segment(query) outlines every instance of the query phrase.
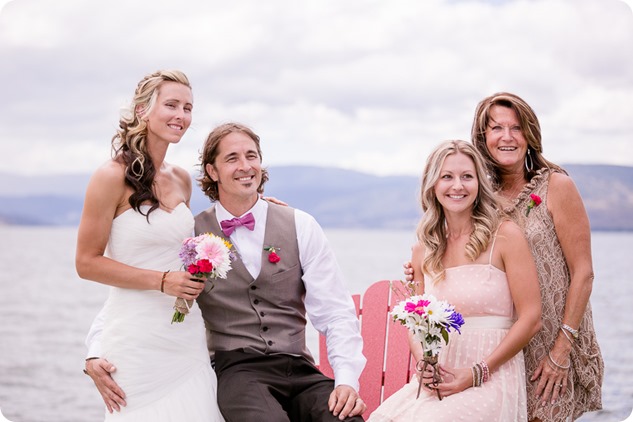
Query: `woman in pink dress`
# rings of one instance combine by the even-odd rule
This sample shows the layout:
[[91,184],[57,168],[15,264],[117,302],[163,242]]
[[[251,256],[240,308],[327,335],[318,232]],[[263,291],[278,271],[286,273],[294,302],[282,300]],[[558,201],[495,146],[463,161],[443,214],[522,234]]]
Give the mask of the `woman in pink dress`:
[[[441,382],[434,385],[428,372],[422,373],[424,389],[417,399],[418,383],[417,377],[385,401],[370,417],[370,422],[407,421],[419,419],[437,421],[527,421],[525,369],[522,349],[540,328],[541,304],[535,264],[522,231],[515,223],[499,217],[495,199],[481,156],[472,145],[463,141],[448,141],[436,148],[428,158],[422,181],[422,206],[424,214],[417,231],[419,241],[413,248],[412,264],[419,294],[428,293],[455,306],[465,319],[461,334],[452,331],[448,344],[439,354]],[[413,355],[419,361],[423,355],[421,345],[412,339],[410,344]]]
[[[518,224],[524,232],[536,264],[542,299],[542,328],[531,340],[525,349],[529,420],[533,422],[557,422],[577,420],[583,413],[602,409],[601,395],[604,372],[604,364],[594,327],[590,298],[594,276],[592,267],[590,222],[581,197],[573,181],[564,169],[544,157],[541,130],[538,118],[531,106],[514,93],[500,92],[483,99],[477,106],[472,127],[472,142],[482,155],[488,166],[489,176],[506,215]],[[405,275],[408,282],[413,279],[410,263],[405,263]]]

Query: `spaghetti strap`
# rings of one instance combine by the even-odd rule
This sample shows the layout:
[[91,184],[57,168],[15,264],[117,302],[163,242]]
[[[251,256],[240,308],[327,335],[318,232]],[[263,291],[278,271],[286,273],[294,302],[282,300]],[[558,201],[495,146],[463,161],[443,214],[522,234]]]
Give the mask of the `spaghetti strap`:
[[487,265],[492,265],[492,256],[498,232],[500,228],[500,224],[499,226],[495,232],[493,239],[493,240],[490,253],[489,256],[489,264]]

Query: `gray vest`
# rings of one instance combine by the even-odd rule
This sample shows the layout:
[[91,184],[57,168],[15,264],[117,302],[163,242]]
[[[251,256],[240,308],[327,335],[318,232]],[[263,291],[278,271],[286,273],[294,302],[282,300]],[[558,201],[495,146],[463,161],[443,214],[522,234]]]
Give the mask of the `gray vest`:
[[[262,264],[259,276],[255,279],[248,272],[235,248],[233,252],[236,258],[232,262],[232,269],[228,272],[227,279],[218,279],[206,282],[205,291],[197,298],[207,327],[210,350],[244,350],[267,354],[279,353],[305,356],[310,362],[314,361],[306,345],[305,337],[306,315],[304,303],[305,293],[298,247],[294,215],[294,209],[269,203],[265,228],[264,247],[274,246],[281,259],[278,263],[269,263],[267,251],[262,250]],[[215,206],[195,216],[195,234],[210,232],[231,241],[222,232],[216,218]],[[265,223],[257,220],[256,225]]]

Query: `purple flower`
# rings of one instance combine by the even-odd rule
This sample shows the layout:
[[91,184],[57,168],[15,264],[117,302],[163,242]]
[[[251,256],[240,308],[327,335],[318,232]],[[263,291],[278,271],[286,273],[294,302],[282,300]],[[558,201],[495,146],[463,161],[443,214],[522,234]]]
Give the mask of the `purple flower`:
[[196,248],[196,243],[193,238],[188,238],[183,241],[181,248],[179,252],[179,256],[183,263],[185,267],[195,263],[197,255]]
[[454,311],[453,312],[448,318],[448,324],[446,328],[448,332],[450,332],[450,328],[453,328],[461,334],[460,327],[464,324],[464,320],[462,315],[458,312]]

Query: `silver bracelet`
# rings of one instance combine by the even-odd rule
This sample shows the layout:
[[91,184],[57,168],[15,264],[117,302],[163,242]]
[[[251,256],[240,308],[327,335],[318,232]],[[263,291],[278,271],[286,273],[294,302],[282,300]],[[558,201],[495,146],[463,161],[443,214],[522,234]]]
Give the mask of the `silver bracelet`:
[[564,335],[568,341],[572,344],[572,347],[575,344],[573,339],[569,336],[571,335],[567,333],[569,332],[561,327],[560,330]]
[[572,328],[566,324],[562,324],[561,327],[563,329],[567,331],[571,334],[574,339],[578,339],[579,335],[579,331]]
[[549,359],[557,368],[565,370],[569,369],[571,365],[571,358],[569,361],[566,366],[561,365],[554,360],[551,355],[551,351],[549,352],[548,353],[548,357]]

